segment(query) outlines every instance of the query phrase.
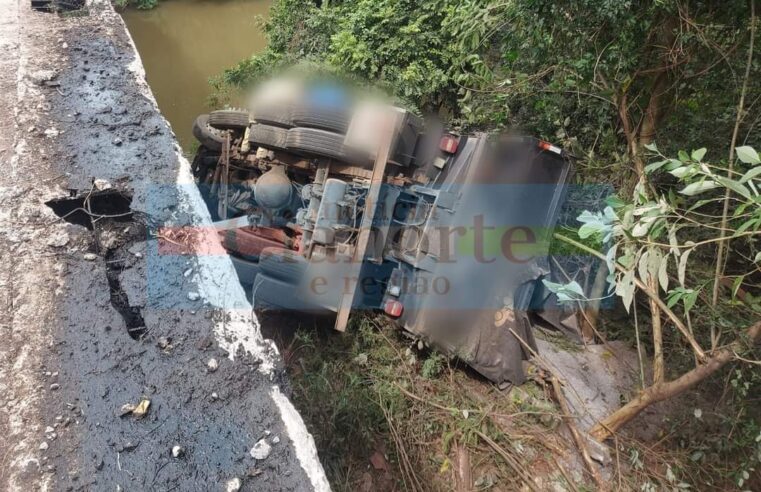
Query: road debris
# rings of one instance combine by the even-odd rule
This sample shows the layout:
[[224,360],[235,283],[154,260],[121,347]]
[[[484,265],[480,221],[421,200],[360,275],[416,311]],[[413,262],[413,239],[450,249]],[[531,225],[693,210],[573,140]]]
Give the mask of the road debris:
[[257,460],[262,460],[266,459],[269,455],[271,451],[271,446],[264,437],[254,445],[250,451],[250,455]]
[[226,485],[226,491],[229,492],[237,492],[241,489],[242,485],[242,483],[241,479],[236,477],[228,481]]
[[139,441],[128,441],[123,444],[117,445],[116,450],[116,451],[120,453],[123,452],[128,452],[132,451],[138,447],[139,445]]
[[31,81],[38,85],[43,85],[47,82],[51,81],[58,77],[58,72],[55,70],[40,70],[28,74]]
[[123,405],[120,409],[119,417],[123,417],[129,414],[131,414],[137,418],[141,418],[146,415],[150,406],[150,400],[144,398],[136,405],[131,403],[127,403]]

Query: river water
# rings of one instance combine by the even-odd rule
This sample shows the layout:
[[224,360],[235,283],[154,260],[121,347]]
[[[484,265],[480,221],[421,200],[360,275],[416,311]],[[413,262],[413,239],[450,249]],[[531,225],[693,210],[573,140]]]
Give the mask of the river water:
[[139,52],[145,68],[147,80],[157,100],[160,109],[171,125],[182,147],[187,151],[191,149],[194,141],[191,131],[193,121],[198,114],[209,111],[209,97],[212,91],[209,80],[237,62],[263,50],[266,44],[266,39],[257,22],[257,16],[267,16],[271,0],[161,0],[156,8],[149,10],[126,9],[122,14]]

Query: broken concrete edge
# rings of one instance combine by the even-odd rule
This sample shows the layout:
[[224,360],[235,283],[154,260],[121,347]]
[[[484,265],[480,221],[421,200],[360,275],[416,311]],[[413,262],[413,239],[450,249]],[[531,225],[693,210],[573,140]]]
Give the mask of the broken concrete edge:
[[[224,320],[216,322],[214,329],[218,344],[229,353],[229,357],[233,359],[237,350],[241,348],[261,361],[259,370],[272,378],[279,353],[273,342],[262,337],[259,324],[250,302],[246,298],[243,288],[237,280],[237,275],[229,257],[224,257],[223,261],[204,255],[196,257],[197,271],[194,275],[201,297],[213,306],[218,306],[225,312]],[[309,478],[313,489],[317,491],[330,491],[330,486],[318,457],[314,439],[308,431],[301,416],[291,402],[280,390],[279,385],[272,385],[271,395],[277,407],[300,464]],[[180,166],[176,182],[180,200],[179,207],[197,220],[194,226],[212,227],[211,217],[194,181],[189,162],[182,156],[182,151],[175,138],[173,147]],[[156,100],[146,80],[143,64],[134,42],[121,16],[116,13],[109,0],[88,0],[88,6],[103,8],[102,16],[124,31],[132,49],[134,58],[127,68],[134,76],[135,82],[140,91],[156,110],[160,114]],[[233,282],[220,281],[220,279],[233,279]],[[167,127],[172,128],[166,120]]]

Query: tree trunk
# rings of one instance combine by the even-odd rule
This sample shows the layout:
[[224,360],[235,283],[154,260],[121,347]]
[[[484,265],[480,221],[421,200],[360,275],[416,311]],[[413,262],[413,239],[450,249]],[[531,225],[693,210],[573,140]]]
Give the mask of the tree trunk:
[[[590,432],[591,436],[599,441],[603,441],[609,437],[621,427],[630,421],[646,408],[653,404],[673,397],[689,389],[713,374],[720,369],[727,363],[735,359],[735,352],[742,350],[744,345],[742,340],[737,340],[728,346],[715,352],[706,358],[705,363],[686,373],[675,380],[658,385],[651,386],[642,391],[637,397],[594,426]],[[761,320],[747,329],[746,334],[752,344],[761,339]]]

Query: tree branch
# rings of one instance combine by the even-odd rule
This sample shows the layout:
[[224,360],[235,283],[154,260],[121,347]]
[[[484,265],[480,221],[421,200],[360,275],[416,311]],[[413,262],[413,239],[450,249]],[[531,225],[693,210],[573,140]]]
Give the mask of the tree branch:
[[[740,97],[737,108],[737,113],[730,146],[728,160],[728,169],[730,177],[733,170],[734,164],[734,154],[740,125],[744,117],[744,105],[752,63],[756,27],[755,0],[751,0],[751,18],[750,37],[745,74],[743,79]],[[725,229],[728,222],[730,196],[732,191],[728,187],[725,192],[722,215],[721,228],[717,251],[717,255],[715,269],[715,278],[712,293],[712,306],[715,307],[718,301],[720,282],[724,272],[724,260],[725,252],[728,248],[729,239],[725,241],[726,235]]]
[[[700,361],[705,358],[705,353],[688,329],[678,316],[663,302],[657,292],[654,292],[639,279],[635,275],[634,279],[635,285],[647,295],[650,299],[654,301],[661,310],[671,320],[687,341]],[[607,261],[606,257],[599,252],[579,242],[562,235],[558,233],[554,233],[554,237],[603,260]],[[628,272],[624,267],[617,262],[614,262],[615,268],[624,273]]]
[[[743,340],[738,339],[728,346],[716,351],[709,356],[705,363],[689,371],[673,381],[651,386],[642,391],[637,397],[594,426],[590,431],[590,435],[598,441],[602,441],[611,436],[615,431],[638,415],[642,410],[653,404],[673,397],[689,389],[713,374],[720,369],[727,363],[738,358],[736,352],[741,351],[744,345]],[[751,344],[758,342],[761,337],[761,320],[757,322],[748,328],[745,334],[749,339]]]

